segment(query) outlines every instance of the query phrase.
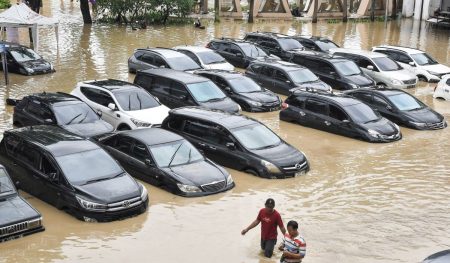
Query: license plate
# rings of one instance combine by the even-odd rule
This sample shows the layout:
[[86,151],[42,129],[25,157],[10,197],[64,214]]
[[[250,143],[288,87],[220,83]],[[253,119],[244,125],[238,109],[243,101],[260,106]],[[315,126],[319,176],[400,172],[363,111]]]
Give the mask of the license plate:
[[0,242],[4,242],[13,240],[18,239],[23,237],[23,234],[19,234],[21,235],[16,235],[6,238],[0,240]]
[[295,177],[301,176],[305,174],[307,172],[303,171],[300,171],[295,173]]
[[415,88],[415,85],[408,85],[407,87],[408,89],[411,88]]

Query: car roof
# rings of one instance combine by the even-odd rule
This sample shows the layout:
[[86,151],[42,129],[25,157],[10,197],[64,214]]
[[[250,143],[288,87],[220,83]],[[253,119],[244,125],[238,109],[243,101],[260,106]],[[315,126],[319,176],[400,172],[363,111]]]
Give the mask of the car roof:
[[46,150],[56,157],[90,150],[99,149],[99,146],[92,142],[84,138],[69,132],[57,126],[47,125],[42,125],[38,126],[30,126],[7,131],[6,133],[13,134],[20,137],[28,142],[32,143]]
[[348,61],[350,60],[346,58],[338,55],[333,55],[328,53],[317,51],[305,50],[301,50],[303,51],[296,51],[294,54],[294,56],[298,54],[298,55],[302,55],[306,56],[319,58],[327,60],[332,60],[336,62],[341,61]]
[[259,122],[243,115],[230,113],[218,110],[215,110],[197,107],[183,107],[181,108],[172,109],[169,113],[170,114],[180,115],[188,117],[192,117],[201,120],[213,122],[223,126],[228,129],[231,129],[251,125]]
[[166,143],[180,140],[185,139],[179,135],[169,131],[163,129],[157,128],[144,128],[142,129],[138,129],[121,132],[119,134],[125,135],[140,141],[148,145],[153,145]]
[[295,35],[297,36],[293,36],[293,38],[297,38],[308,39],[315,41],[319,40],[322,41],[331,41],[329,42],[333,41],[329,39],[330,38],[320,36],[306,35]]
[[137,51],[142,51],[153,52],[157,53],[162,56],[166,58],[171,58],[182,57],[186,56],[186,55],[175,50],[170,48],[166,48],[160,47],[150,48],[143,48],[135,50]]
[[252,42],[241,39],[229,38],[221,37],[223,38],[219,38],[211,40],[212,43],[213,41],[220,42],[230,42],[238,45],[241,44],[249,44],[254,45],[254,43]]
[[82,83],[91,85],[103,88],[110,91],[133,88],[140,88],[132,83],[120,80],[112,79],[105,79],[103,80],[93,80],[83,81]]
[[192,74],[181,71],[165,68],[156,68],[154,69],[149,69],[141,71],[138,71],[138,74],[148,74],[158,76],[175,80],[180,81],[186,84],[197,83],[206,81],[210,81],[207,78]]
[[360,55],[371,58],[383,57],[387,57],[387,55],[381,53],[363,50],[352,49],[346,48],[334,48],[329,51],[332,51],[334,53],[338,52],[343,53],[351,54]]
[[249,35],[256,35],[270,37],[277,39],[280,38],[293,38],[293,36],[286,35],[281,33],[269,32],[262,32],[256,31],[258,32],[250,32],[246,34]]
[[305,69],[306,67],[296,64],[290,62],[282,61],[256,61],[251,63],[251,65],[255,65],[256,64],[261,65],[265,65],[274,67],[285,70],[286,71],[291,71],[299,69]]
[[241,72],[235,71],[222,70],[218,69],[214,69],[210,70],[209,69],[207,70],[198,70],[194,72],[195,74],[202,73],[206,73],[222,77],[226,79],[232,79],[239,78],[244,76]]
[[62,102],[78,101],[81,102],[81,100],[77,97],[70,94],[60,92],[52,93],[43,92],[41,93],[35,93],[24,97],[29,99],[36,100],[50,104]]
[[6,48],[12,48],[10,47],[17,48],[25,48],[30,49],[29,47],[22,45],[21,45],[17,43],[10,42],[4,41],[0,41],[1,46],[2,45],[5,45]]
[[380,45],[373,48],[381,48],[397,50],[406,52],[406,53],[410,54],[425,53],[425,52],[418,49],[411,48],[407,47],[397,46],[384,45]]
[[178,50],[187,50],[195,53],[198,52],[214,52],[214,51],[208,48],[201,46],[177,46],[173,48]]
[[371,93],[381,94],[386,96],[390,96],[395,95],[406,93],[405,91],[399,89],[385,88],[380,87],[378,88],[363,88],[352,90],[348,92],[350,94],[354,92],[363,91]]
[[353,105],[363,103],[358,100],[349,96],[344,95],[325,92],[321,91],[313,92],[302,90],[297,90],[293,92],[294,97],[295,96],[300,96],[314,98],[319,98],[323,100],[331,101],[341,106],[341,107],[345,107]]

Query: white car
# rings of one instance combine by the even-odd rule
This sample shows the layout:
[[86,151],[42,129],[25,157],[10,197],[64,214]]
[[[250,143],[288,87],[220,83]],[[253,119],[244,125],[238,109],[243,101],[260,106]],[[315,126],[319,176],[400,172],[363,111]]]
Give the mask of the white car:
[[354,61],[361,69],[365,73],[375,80],[377,85],[385,86],[389,88],[395,88],[399,89],[408,88],[414,88],[418,82],[417,76],[404,68],[386,55],[381,53],[362,50],[349,49],[343,48],[338,48],[334,49],[330,49],[329,52],[334,55],[341,56]]
[[101,114],[101,118],[112,125],[115,130],[128,130],[132,129],[156,126],[160,125],[164,119],[168,116],[169,108],[159,102],[159,100],[143,89],[131,83],[118,80],[109,79],[107,80],[99,80],[85,81],[78,83],[76,88],[70,93],[79,98]]
[[177,51],[183,53],[188,56],[192,59],[198,64],[205,69],[213,69],[226,70],[230,71],[234,70],[234,66],[227,62],[221,55],[214,51],[208,48],[199,46],[178,46],[173,48],[177,50]]
[[385,54],[391,58],[396,61],[406,69],[411,71],[421,79],[425,80],[428,82],[438,82],[443,75],[450,74],[450,67],[439,63],[429,55],[423,51],[416,49],[404,47],[383,45],[381,46],[373,47],[372,51],[381,53]]
[[444,75],[438,84],[434,91],[433,97],[435,98],[439,98],[447,100],[450,100],[450,74],[446,75]]

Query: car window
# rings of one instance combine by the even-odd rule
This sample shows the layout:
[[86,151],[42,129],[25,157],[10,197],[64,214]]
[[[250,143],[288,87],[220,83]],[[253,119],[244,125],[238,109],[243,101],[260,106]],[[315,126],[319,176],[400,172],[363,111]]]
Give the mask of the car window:
[[411,58],[407,55],[401,52],[397,52],[397,59],[395,59],[399,62],[407,64],[411,62],[413,62]]
[[148,109],[160,106],[161,105],[154,97],[144,90],[139,88],[131,89],[113,91],[113,92],[117,101],[121,108],[125,111],[132,111]]
[[278,47],[280,47],[278,43],[277,44],[276,40],[275,40],[270,39],[266,40],[259,42],[259,45],[263,47],[267,47],[266,48],[274,50],[275,49]]
[[230,85],[235,92],[242,93],[251,92],[262,91],[262,88],[254,81],[252,79],[245,76],[241,76],[240,78],[236,78],[232,79],[229,80]]
[[0,197],[3,197],[11,194],[16,193],[15,189],[12,182],[11,181],[6,172],[5,169],[1,168],[0,169]]
[[19,148],[21,145],[21,140],[18,138],[12,135],[9,135],[4,138],[5,147],[9,155],[16,156]]
[[305,57],[297,55],[294,55],[293,60],[294,63],[301,65],[311,70],[316,71],[320,68],[319,61]]
[[345,107],[345,110],[355,123],[366,123],[378,120],[380,119],[380,116],[376,113],[367,105],[363,103],[358,103],[360,104],[355,104],[348,106]]
[[53,105],[53,110],[55,114],[56,120],[59,125],[68,125],[74,123],[91,123],[96,121],[100,118],[84,101],[79,103],[63,104],[57,104]]
[[309,99],[306,101],[305,108],[307,110],[318,114],[327,115],[328,115],[327,109],[327,105],[326,104],[315,100]]
[[399,110],[404,111],[410,111],[420,109],[424,107],[426,105],[424,105],[411,95],[406,93],[402,93],[400,94],[392,95],[388,97],[389,99]]
[[292,106],[294,106],[300,108],[304,108],[305,104],[305,100],[295,96],[290,96],[292,97],[288,97],[288,100],[287,98],[286,103]]
[[375,65],[368,59],[366,58],[360,57],[362,58],[358,58],[357,61],[358,66],[362,68],[367,68],[369,66],[375,67],[373,68],[376,69]]
[[348,120],[348,116],[347,115],[344,111],[337,107],[333,105],[329,105],[329,116],[334,119],[341,121]]
[[223,89],[229,86],[226,80],[220,77],[216,77],[214,82],[218,85],[216,86],[218,86]]
[[273,77],[272,76],[274,69],[270,67],[265,66],[261,68],[260,73],[265,76],[269,77]]
[[154,60],[154,65],[157,67],[162,67],[169,68],[169,66],[162,57],[161,57],[157,55],[155,55]]
[[319,80],[319,78],[312,72],[308,69],[304,68],[306,69],[301,69],[288,71],[288,74],[294,83],[300,84],[308,82],[314,82]]
[[150,156],[148,151],[146,145],[138,141],[136,141],[132,151],[131,156],[143,162],[145,162],[145,160],[151,158],[148,156]]
[[50,162],[48,158],[46,156],[42,156],[41,154],[41,160],[40,164],[39,171],[46,175],[48,177],[53,177],[56,175],[57,171],[56,167],[54,166],[52,162]]
[[138,74],[135,79],[134,82],[134,84],[147,89],[152,87],[152,82],[153,78],[150,76],[142,74]]
[[131,149],[133,145],[134,141],[132,138],[124,136],[118,136],[117,140],[116,138],[116,143],[114,148],[117,149],[117,150],[127,154],[131,154]]
[[95,88],[83,87],[81,87],[81,92],[90,100],[94,102],[103,106],[107,107],[109,103],[115,103],[111,96],[106,92]]
[[20,148],[17,151],[17,158],[26,164],[27,164],[34,168],[38,168],[39,161],[39,157],[40,157],[39,153],[37,150],[26,143],[22,143]]
[[401,70],[402,68],[399,64],[390,58],[388,57],[376,57],[378,58],[373,58],[374,63],[383,71],[392,71]]
[[154,62],[154,58],[153,54],[144,54],[139,58],[137,58],[143,62],[150,64],[153,64]]
[[167,124],[168,127],[175,130],[183,130],[184,119],[177,117],[172,117],[168,119]]
[[298,41],[305,47],[309,49],[317,50],[315,49],[317,49],[314,43],[308,40],[305,40],[303,39]]
[[217,133],[217,131],[213,126],[209,124],[204,122],[194,121],[186,121],[184,129],[184,132],[202,139],[203,140],[212,143],[217,144],[221,141]]
[[329,51],[331,49],[336,48],[340,48],[334,42],[327,40],[317,40],[315,43],[319,46],[321,50],[325,51]]
[[53,119],[53,115],[49,109],[44,105],[35,101],[31,100],[26,107],[26,111],[31,114],[41,119],[42,120],[49,119]]
[[243,44],[241,44],[239,45],[245,54],[246,56],[254,58],[262,57],[266,57],[269,55],[260,48],[253,44],[247,43]]
[[238,46],[234,44],[231,44],[229,48],[226,50],[230,53],[235,55],[239,54],[242,54],[242,52]]
[[295,49],[301,49],[304,47],[298,41],[290,38],[281,38],[277,40],[279,41],[278,42],[281,47],[284,51],[287,51]]
[[332,72],[336,72],[335,70],[332,66],[327,63],[323,61],[318,61],[318,66],[317,70],[320,72],[327,74],[331,74]]
[[157,165],[162,168],[167,167],[179,165],[183,165],[199,161],[204,159],[203,155],[190,143],[186,140],[182,140],[178,141],[172,142],[150,146],[150,150],[154,158]]
[[157,76],[152,76],[153,80],[152,84],[148,86],[153,91],[161,92],[163,93],[170,94],[171,90],[171,85],[173,81],[167,78],[165,78]]
[[334,63],[334,65],[339,72],[344,76],[360,75],[362,73],[359,67],[352,61],[348,60],[349,61],[344,61],[336,63]]
[[353,93],[350,95],[366,103],[371,104],[373,103],[372,96],[371,94],[367,93],[355,92],[357,93]]
[[231,132],[236,139],[246,148],[251,150],[255,150],[274,147],[282,143],[281,139],[272,131],[264,125],[257,123],[245,126],[237,128],[231,130]]
[[427,54],[425,53],[418,53],[414,54],[411,54],[411,56],[416,62],[418,64],[422,66],[427,65],[432,65],[439,64],[436,60]]
[[251,71],[256,72],[254,73],[259,73],[263,74],[261,72],[263,68],[263,67],[264,66],[255,64],[250,66]]
[[197,102],[207,102],[217,100],[222,100],[226,98],[226,96],[212,81],[208,80],[208,81],[201,82],[189,84],[187,86],[188,89]]
[[384,107],[388,106],[388,102],[383,98],[377,95],[374,95],[373,98],[373,104],[377,106]]
[[10,54],[12,55],[17,62],[23,62],[37,60],[41,59],[41,58],[36,52],[31,49],[27,48],[19,47],[17,48],[13,48],[9,49]]
[[182,71],[201,69],[201,67],[193,60],[189,57],[181,53],[180,52],[178,56],[168,57],[166,58],[169,65],[171,69]]
[[274,70],[274,79],[279,80],[277,81],[285,82],[289,81],[288,77],[286,75],[283,71],[279,70]]
[[[186,55],[196,62],[196,63],[200,65],[201,64],[200,61],[196,55],[190,51],[186,50],[177,50],[180,52]],[[214,53],[215,54],[212,50],[210,53]],[[207,64],[209,63],[204,63]]]
[[171,87],[170,93],[175,96],[186,96],[190,99],[189,93],[186,88],[183,84],[176,81],[172,81],[171,86]]
[[[213,51],[202,51],[197,53],[198,57],[202,60],[204,64],[208,65],[210,64],[225,63],[226,61],[222,56],[217,53]],[[200,64],[200,62],[196,56],[193,56],[196,58],[190,57],[192,58],[198,63]]]

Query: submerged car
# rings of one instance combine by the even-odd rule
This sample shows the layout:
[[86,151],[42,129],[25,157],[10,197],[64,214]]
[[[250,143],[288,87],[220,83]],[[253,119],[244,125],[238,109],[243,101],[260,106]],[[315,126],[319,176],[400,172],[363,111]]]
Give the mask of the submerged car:
[[101,119],[98,113],[97,113],[84,102],[78,98],[69,94],[61,93],[48,93],[44,92],[25,96],[23,99],[14,101],[15,104],[13,118],[13,126],[20,127],[35,125],[57,125],[75,134],[86,137],[90,137],[113,131],[113,126]]
[[253,112],[266,112],[279,110],[281,106],[281,99],[274,93],[261,87],[249,77],[245,76],[239,72],[233,71],[207,70],[193,72],[196,74],[207,78],[214,82],[221,89],[232,99],[241,106],[244,111]]
[[345,136],[370,142],[390,142],[400,140],[402,136],[398,125],[381,116],[373,110],[367,105],[358,100],[351,97],[322,92],[308,92],[299,89],[294,91],[285,101],[280,112],[280,120],[296,123],[305,126]]
[[450,262],[450,250],[444,250],[439,252],[438,252],[429,256],[421,262],[424,263],[446,263]]
[[196,107],[185,107],[169,111],[169,115],[163,123],[162,128],[175,132],[184,137],[197,147],[204,152],[207,157],[220,164],[231,168],[249,173],[253,175],[265,178],[288,178],[302,175],[309,171],[309,164],[307,158],[303,153],[284,141],[277,135],[263,124],[251,118],[238,114],[232,114],[216,110],[209,110]]
[[[16,73],[24,75],[35,75],[56,72],[52,64],[44,59],[38,54],[33,50],[25,46],[17,44],[4,42],[0,42],[0,44],[5,45],[8,72]],[[0,62],[0,67],[3,71],[3,66]]]
[[16,239],[21,237],[43,231],[45,230],[42,224],[42,215],[21,197],[19,195],[5,168],[0,164],[0,243],[6,241]]
[[130,131],[126,131],[100,138],[99,142],[112,156],[116,158],[131,175],[139,179],[163,188],[178,195],[190,197],[195,196],[202,196],[222,192],[230,189],[234,187],[234,183],[232,177],[225,169],[206,158],[188,141],[182,137],[169,131],[157,128],[150,128]]
[[375,89],[362,89],[346,92],[346,94],[360,100],[368,105],[378,112],[384,117],[400,125],[419,130],[429,130],[442,129],[447,126],[444,116],[438,113],[410,94],[402,90],[396,89],[379,88]]
[[443,76],[442,78],[437,85],[434,91],[433,96],[435,98],[443,99],[446,100],[450,100],[450,74]]
[[269,32],[252,32],[246,34],[244,38],[247,41],[253,42],[263,49],[267,54],[274,55],[284,60],[289,60],[295,52],[305,49],[300,42],[296,40],[291,36],[286,35],[277,33]]
[[127,130],[148,127],[159,126],[168,114],[169,108],[159,102],[159,100],[140,87],[128,82],[111,79],[105,80],[97,80],[85,81],[78,83],[76,88],[70,93],[79,98],[101,114],[101,118],[112,125],[115,130]]
[[208,48],[199,46],[178,46],[173,48],[174,49],[188,56],[203,68],[206,69],[234,70],[234,66],[226,61],[225,58],[216,52]]
[[55,126],[32,126],[6,131],[0,144],[0,160],[11,173],[11,178],[20,184],[21,189],[59,209],[67,212],[84,221],[112,221],[140,214],[146,211],[148,203],[148,196],[146,188],[135,180],[105,151],[92,141],[88,140]]
[[298,35],[294,35],[296,36],[292,36],[292,38],[300,42],[306,49],[314,51],[327,52],[331,49],[334,48],[339,48],[339,46],[331,40],[325,37],[316,36]]

